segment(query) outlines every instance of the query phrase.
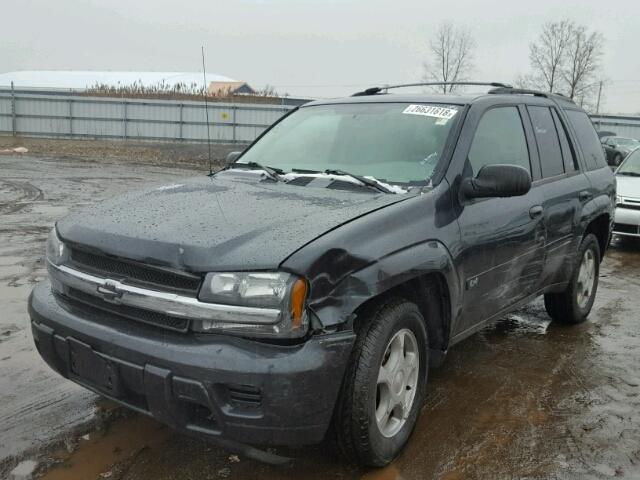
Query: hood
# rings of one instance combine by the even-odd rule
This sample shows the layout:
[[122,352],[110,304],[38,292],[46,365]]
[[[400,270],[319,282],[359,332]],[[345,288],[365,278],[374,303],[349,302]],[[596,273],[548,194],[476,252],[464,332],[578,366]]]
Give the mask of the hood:
[[629,176],[621,175],[616,175],[616,181],[617,185],[616,192],[619,196],[623,197],[636,199],[640,199],[640,177]]
[[200,177],[118,197],[66,217],[57,223],[59,235],[64,241],[81,245],[108,254],[152,264],[197,272],[223,270],[274,269],[292,253],[321,235],[357,217],[408,198],[414,195],[375,194],[368,190],[350,191],[290,185],[274,182],[255,172],[225,171],[211,177]]

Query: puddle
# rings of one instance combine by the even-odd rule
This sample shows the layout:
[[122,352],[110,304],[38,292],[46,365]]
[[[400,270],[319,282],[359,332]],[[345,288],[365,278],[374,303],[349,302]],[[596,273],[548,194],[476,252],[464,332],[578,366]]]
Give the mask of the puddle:
[[70,454],[67,449],[60,449],[51,456],[55,464],[41,478],[45,480],[68,480],[75,479],[90,480],[104,478],[120,478],[127,466],[127,462],[132,461],[144,450],[165,441],[169,434],[168,428],[149,418],[140,415],[136,415],[112,423],[106,430],[92,433],[66,443],[76,449]]

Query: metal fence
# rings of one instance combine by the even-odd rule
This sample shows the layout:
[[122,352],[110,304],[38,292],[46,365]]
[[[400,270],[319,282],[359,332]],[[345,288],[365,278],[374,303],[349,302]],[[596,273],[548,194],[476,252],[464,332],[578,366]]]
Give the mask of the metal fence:
[[[120,99],[82,96],[53,90],[45,91],[16,90],[0,87],[0,135],[76,138],[103,138],[168,141],[205,142],[207,138],[207,126],[204,102],[166,100]],[[209,106],[209,131],[212,141],[223,143],[246,143],[252,141],[281,116],[292,109],[292,105],[237,104],[212,102]],[[591,117],[597,130],[612,131],[621,136],[640,139],[640,117],[596,115]]]
[[598,131],[607,131],[614,132],[618,136],[637,139],[640,140],[640,117],[620,116],[599,115],[595,115],[591,117],[595,126]]
[[[10,89],[0,89],[0,135],[76,138],[102,138],[167,141],[203,142],[207,140],[207,126],[204,102],[161,100],[100,98],[75,95],[62,95],[58,92],[20,92]],[[208,104],[209,113],[209,131],[212,141],[224,143],[246,143],[252,141],[277,119],[294,107],[289,105],[232,104],[212,102]]]

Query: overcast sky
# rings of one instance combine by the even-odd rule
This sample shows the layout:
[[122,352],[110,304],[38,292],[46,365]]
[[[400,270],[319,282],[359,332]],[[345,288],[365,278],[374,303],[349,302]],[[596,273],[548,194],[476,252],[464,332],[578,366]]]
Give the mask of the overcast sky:
[[329,97],[344,95],[366,86],[421,80],[430,37],[441,22],[449,20],[469,28],[477,44],[474,79],[511,82],[529,69],[528,44],[537,37],[543,22],[567,17],[605,35],[603,77],[609,81],[604,91],[604,110],[608,112],[640,112],[640,1],[552,0],[518,1],[466,0],[431,2],[423,0],[398,1],[360,0],[347,2],[335,0],[185,0],[18,0],[4,3],[0,36],[0,73],[18,70],[80,70],[201,71],[200,46],[205,45],[208,71],[248,82],[253,86],[274,85],[279,92],[299,96]]

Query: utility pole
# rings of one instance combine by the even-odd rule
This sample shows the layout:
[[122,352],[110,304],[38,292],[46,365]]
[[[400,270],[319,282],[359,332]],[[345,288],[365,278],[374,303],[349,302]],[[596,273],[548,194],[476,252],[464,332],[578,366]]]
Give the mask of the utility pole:
[[599,84],[598,94],[597,101],[596,110],[596,114],[599,114],[599,110],[600,106],[602,89],[603,85],[603,81],[600,81]]

